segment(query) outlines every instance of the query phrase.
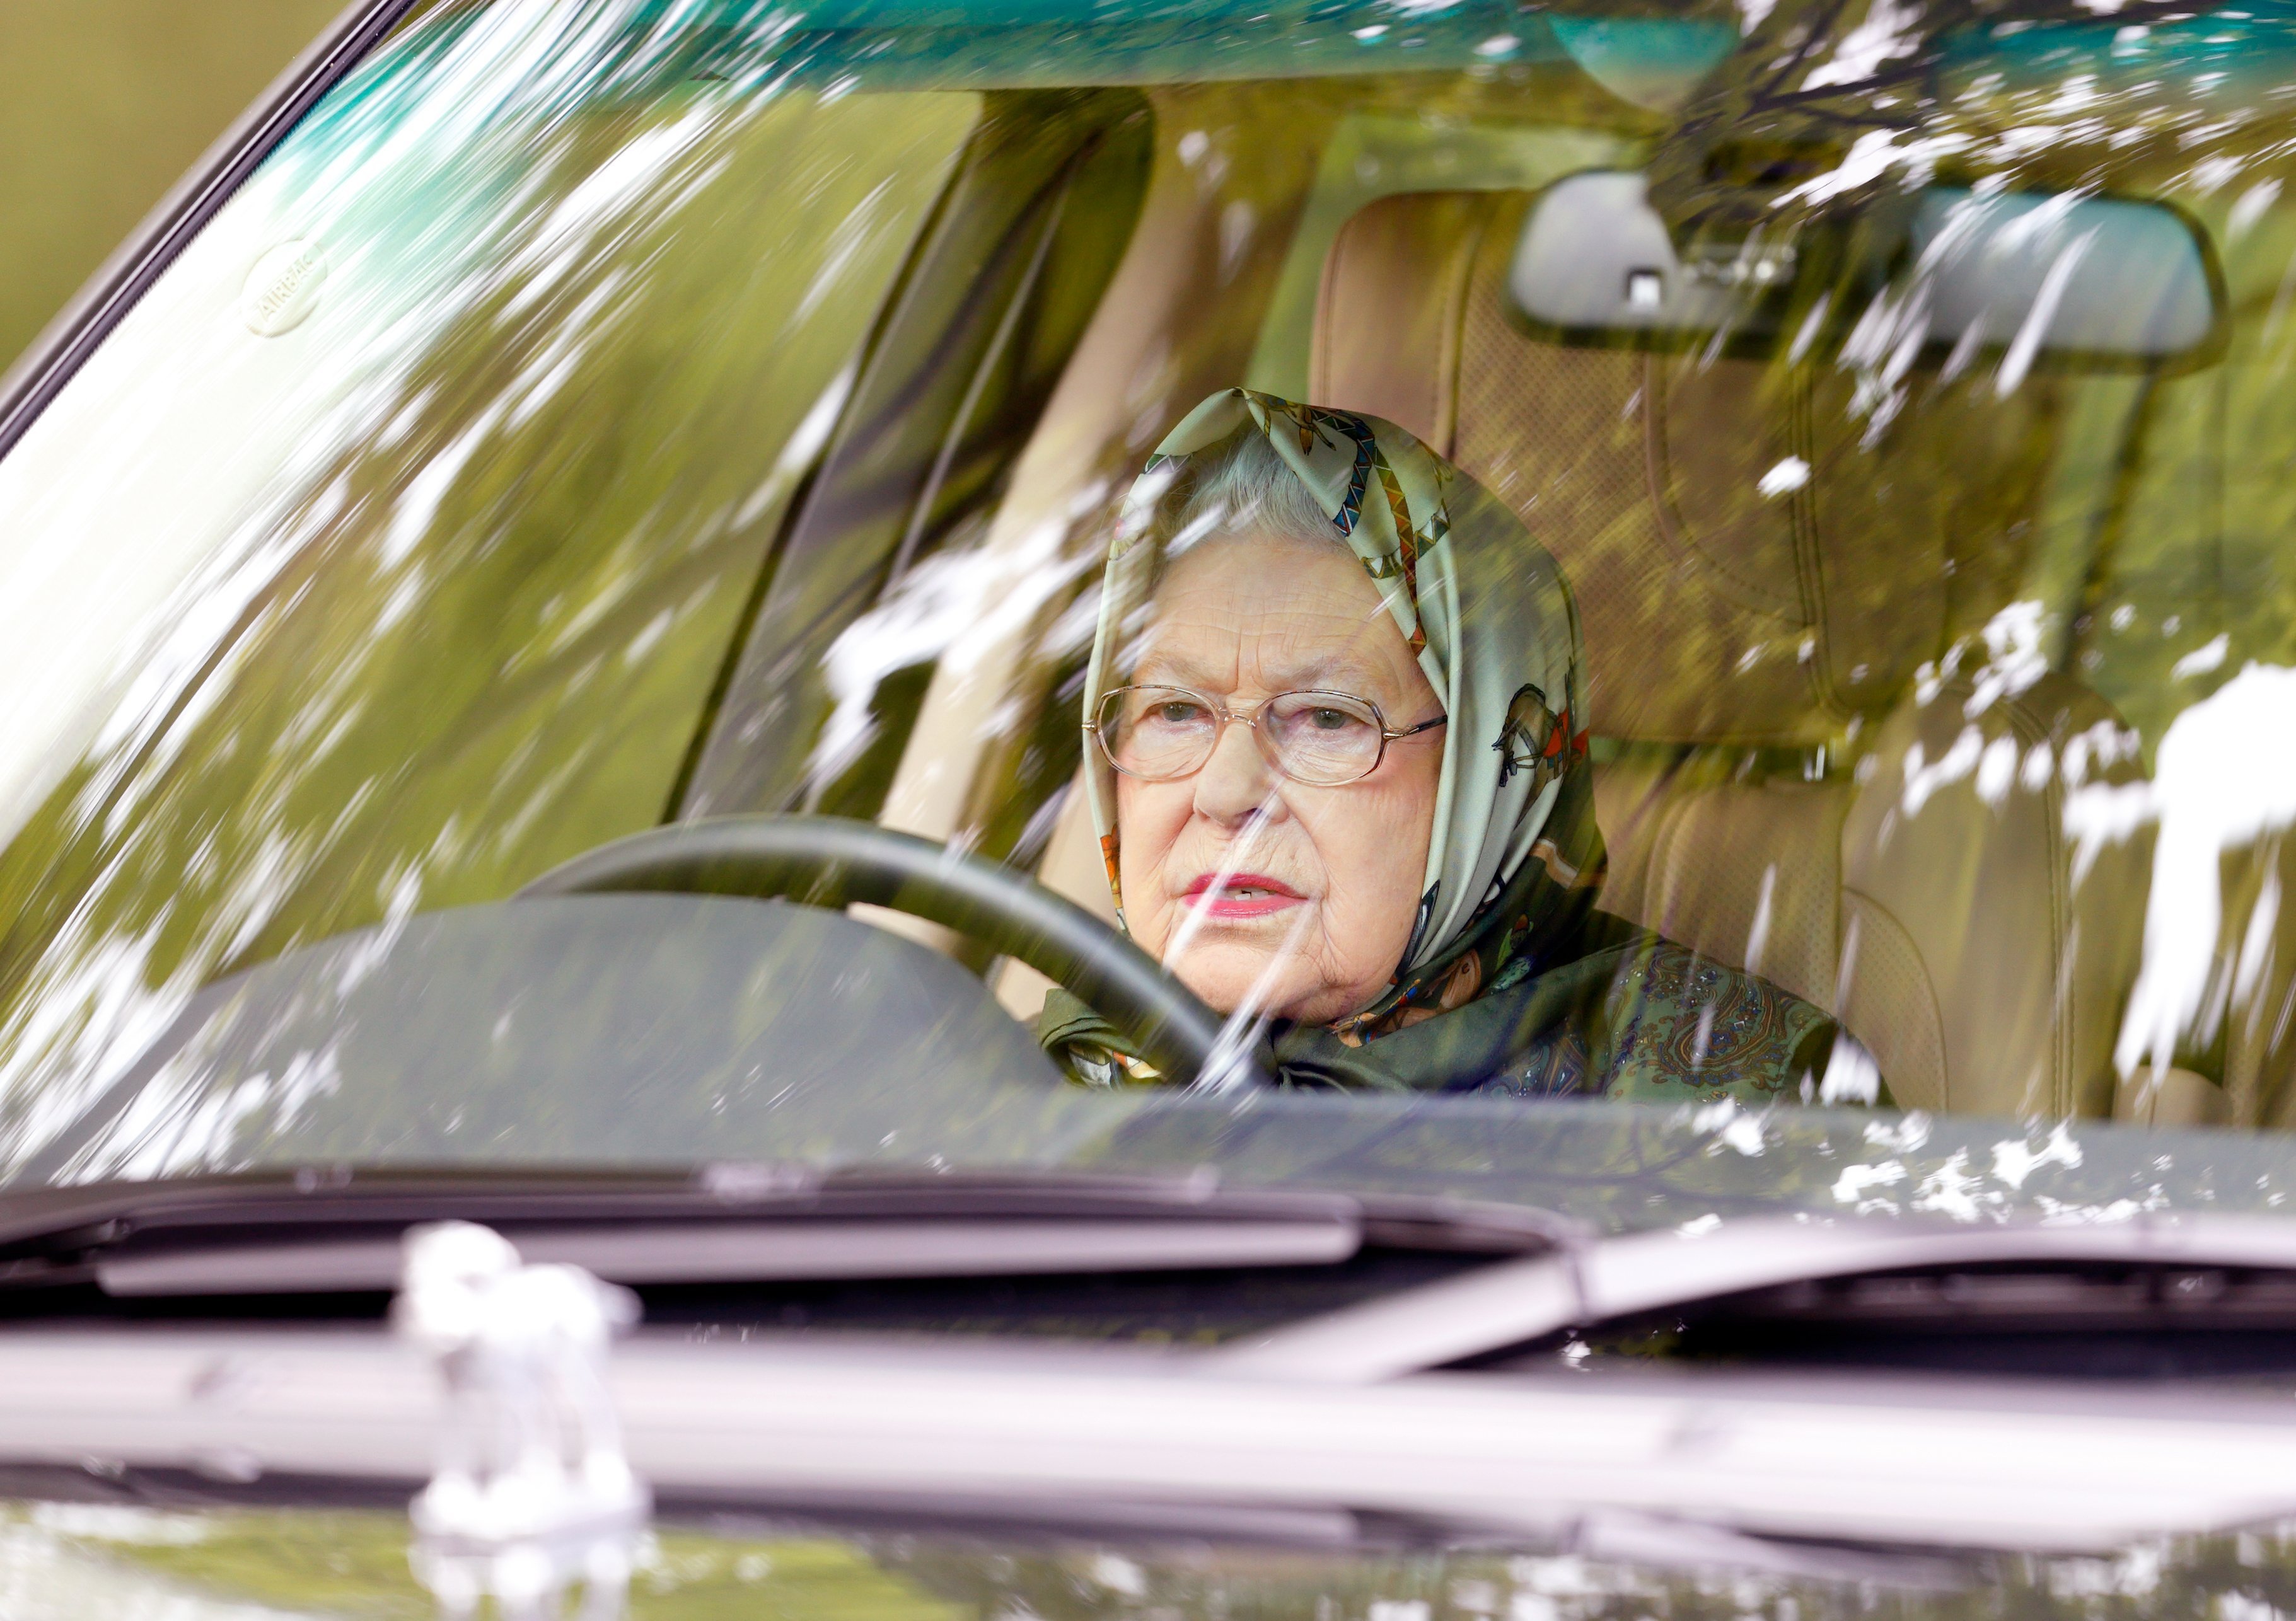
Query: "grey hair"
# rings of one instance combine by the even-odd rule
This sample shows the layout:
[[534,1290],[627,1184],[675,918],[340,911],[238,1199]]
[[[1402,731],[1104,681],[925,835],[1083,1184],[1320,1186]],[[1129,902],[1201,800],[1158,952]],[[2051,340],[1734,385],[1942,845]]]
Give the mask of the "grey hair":
[[[1154,553],[1150,591],[1159,588],[1171,562],[1195,544],[1215,538],[1249,534],[1349,549],[1346,542],[1311,491],[1260,432],[1245,430],[1204,454],[1190,459],[1179,491],[1165,493],[1177,509],[1160,528],[1168,538]],[[1117,667],[1128,672],[1136,667],[1145,650],[1144,637],[1152,616],[1152,599],[1145,595],[1132,608]]]
[[1246,430],[1216,451],[1200,470],[1173,526],[1168,551],[1176,555],[1207,537],[1250,531],[1311,543],[1345,544],[1316,497],[1262,434]]

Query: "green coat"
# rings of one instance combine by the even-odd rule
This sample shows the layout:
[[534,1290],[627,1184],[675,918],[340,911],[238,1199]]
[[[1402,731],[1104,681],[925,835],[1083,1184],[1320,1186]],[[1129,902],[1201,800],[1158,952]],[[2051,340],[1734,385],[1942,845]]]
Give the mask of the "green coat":
[[[1598,1096],[1624,1101],[1710,1102],[1730,1097],[1747,1106],[1816,1099],[1841,1031],[1823,1010],[1770,983],[1598,912],[1578,935],[1578,954],[1534,974],[1524,958],[1509,963],[1485,994],[1456,1009],[1352,1046],[1322,1026],[1276,1023],[1260,1054],[1265,1066],[1286,1086],[1390,1091],[1472,1092],[1533,1097]],[[1037,1023],[1040,1043],[1082,1085],[1111,1085],[1128,1077],[1119,1033],[1077,997],[1055,988]]]

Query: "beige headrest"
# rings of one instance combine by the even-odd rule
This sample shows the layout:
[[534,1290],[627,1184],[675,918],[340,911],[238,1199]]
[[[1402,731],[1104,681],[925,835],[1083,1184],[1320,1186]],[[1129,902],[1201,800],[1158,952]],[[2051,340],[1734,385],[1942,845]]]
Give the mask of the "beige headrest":
[[1585,633],[1594,730],[1605,737],[1664,741],[1806,745],[1835,737],[1850,716],[1890,705],[1923,662],[2000,606],[2018,578],[2048,461],[2053,393],[2042,379],[1998,401],[1990,389],[1913,376],[1917,399],[1863,446],[1871,422],[1851,411],[1851,380],[1838,368],[1568,345],[1532,333],[1506,300],[1507,270],[1533,193],[1461,192],[1395,195],[1365,207],[1346,225],[1326,260],[1315,331],[1310,389],[1316,402],[1385,416],[1419,435],[1511,504],[1560,561],[1576,592]]

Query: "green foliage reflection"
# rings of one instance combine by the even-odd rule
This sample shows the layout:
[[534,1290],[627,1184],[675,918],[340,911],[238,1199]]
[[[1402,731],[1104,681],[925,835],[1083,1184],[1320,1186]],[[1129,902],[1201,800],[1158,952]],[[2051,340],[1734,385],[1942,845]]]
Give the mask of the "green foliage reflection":
[[[208,589],[176,610],[168,691],[144,712],[118,715],[0,856],[0,1034],[22,1077],[83,1069],[110,1032],[95,1009],[167,986],[185,987],[301,943],[408,912],[501,897],[559,859],[661,819],[767,548],[813,451],[800,427],[840,382],[978,111],[973,95],[723,97],[693,85],[672,94],[557,114],[517,140],[450,153],[447,217],[384,160],[332,179],[363,197],[372,267],[419,258],[459,260],[455,300],[407,315],[377,294],[371,317],[414,338],[389,387],[275,471],[251,520],[187,501],[217,552]],[[321,116],[273,162],[320,176],[342,119]],[[453,50],[421,41],[405,72],[449,74]],[[27,1085],[0,1105],[21,1133]],[[377,102],[373,76],[345,94]]]

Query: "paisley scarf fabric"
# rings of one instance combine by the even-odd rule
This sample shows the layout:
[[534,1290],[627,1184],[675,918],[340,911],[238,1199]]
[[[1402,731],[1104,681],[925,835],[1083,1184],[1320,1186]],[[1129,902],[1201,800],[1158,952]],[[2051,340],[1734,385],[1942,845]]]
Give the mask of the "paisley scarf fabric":
[[[1207,398],[1167,437],[1134,486],[1111,541],[1083,708],[1089,718],[1104,692],[1124,684],[1127,651],[1141,634],[1196,459],[1243,433],[1262,435],[1329,516],[1332,532],[1383,588],[1387,608],[1448,716],[1435,816],[1414,926],[1389,988],[1370,1005],[1337,1025],[1271,1029],[1271,1064],[1290,1085],[1704,1096],[1774,1094],[1822,1071],[1836,1030],[1824,1013],[1784,991],[1593,911],[1604,852],[1595,820],[1577,614],[1557,564],[1505,506],[1403,430],[1385,421],[1234,389]],[[1107,1082],[1153,1078],[1111,1028],[1073,997],[1054,992],[1039,1023],[1039,1038],[1082,1079]],[[1115,773],[1087,749],[1086,786],[1121,924]]]

